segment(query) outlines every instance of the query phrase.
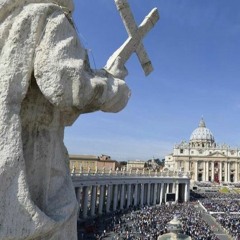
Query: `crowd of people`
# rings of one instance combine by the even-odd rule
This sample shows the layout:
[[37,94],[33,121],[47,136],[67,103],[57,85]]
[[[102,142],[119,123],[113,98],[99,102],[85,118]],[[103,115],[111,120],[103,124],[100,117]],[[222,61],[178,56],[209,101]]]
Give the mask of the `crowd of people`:
[[201,187],[211,187],[214,185],[210,182],[205,181],[207,182],[200,181],[202,182],[197,182],[196,180],[195,184],[196,186]]
[[202,194],[203,198],[199,201],[203,205],[207,212],[212,213],[212,215],[216,220],[216,221],[220,223],[224,229],[226,229],[231,236],[235,239],[239,240],[240,238],[240,194],[234,193],[225,194],[219,193],[205,193],[207,194]]
[[224,195],[220,193],[210,193],[206,194],[202,194],[208,196],[202,199],[201,198],[201,202],[206,209],[210,212],[219,212],[232,213],[236,213],[240,211],[240,198],[239,200],[240,194],[224,194]]
[[182,233],[191,236],[193,240],[218,240],[211,227],[203,220],[201,211],[199,211],[195,206],[196,203],[189,203],[183,203],[150,207],[144,207],[140,209],[131,209],[126,212],[115,212],[103,218],[95,219],[94,226],[92,233],[82,234],[79,239],[96,239],[103,239],[148,240],[156,240],[159,236],[168,232],[167,223],[171,221],[176,214],[182,223]]
[[240,240],[240,216],[239,214],[235,215],[236,214],[223,213],[225,214],[215,214],[213,215],[216,220],[223,226],[234,239],[239,240]]
[[[213,193],[209,192],[205,193],[198,193],[191,190],[191,201],[187,203],[168,204],[164,204],[160,206],[147,206],[140,208],[133,207],[127,210],[121,211],[120,210],[83,223],[80,223],[79,232],[79,240],[110,239],[135,240],[156,240],[159,236],[168,232],[167,225],[173,218],[176,214],[182,223],[182,233],[188,235],[194,240],[218,240],[218,238],[215,234],[214,227],[222,225],[226,232],[234,238],[232,239],[240,240],[240,194],[233,194]],[[206,212],[211,213],[216,221],[216,225],[212,226],[205,222],[203,215]],[[203,208],[198,207],[200,203]]]

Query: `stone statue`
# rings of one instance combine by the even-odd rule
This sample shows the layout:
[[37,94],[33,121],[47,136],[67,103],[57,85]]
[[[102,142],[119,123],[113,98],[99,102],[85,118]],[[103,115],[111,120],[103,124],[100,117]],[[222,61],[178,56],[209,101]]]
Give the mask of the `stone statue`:
[[73,165],[72,172],[70,173],[75,174],[76,173],[76,169],[75,165]]
[[127,72],[124,66],[126,57],[123,53],[116,55],[104,69],[96,71],[91,70],[86,52],[79,41],[71,17],[73,6],[72,0],[5,0],[0,2],[0,77],[1,81],[0,102],[0,170],[0,240],[6,239],[17,240],[77,240],[76,224],[78,208],[76,198],[69,171],[68,154],[63,142],[64,127],[72,124],[80,114],[93,112],[99,110],[106,112],[118,112],[126,106],[131,92],[124,81]]
[[82,174],[83,172],[83,168],[82,163],[80,166],[79,173]]

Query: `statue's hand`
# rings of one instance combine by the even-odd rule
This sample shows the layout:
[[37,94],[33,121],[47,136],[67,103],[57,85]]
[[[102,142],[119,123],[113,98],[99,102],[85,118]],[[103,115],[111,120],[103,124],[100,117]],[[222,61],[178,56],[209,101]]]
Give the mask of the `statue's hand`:
[[105,67],[104,69],[114,77],[117,78],[121,79],[125,79],[125,78],[128,74],[128,72],[120,56],[118,56],[110,68]]
[[126,105],[130,97],[131,93],[131,92],[127,85],[123,80],[116,78],[109,78],[107,81],[107,85],[108,85],[104,103],[101,107],[101,110],[105,112],[118,112],[123,109]]

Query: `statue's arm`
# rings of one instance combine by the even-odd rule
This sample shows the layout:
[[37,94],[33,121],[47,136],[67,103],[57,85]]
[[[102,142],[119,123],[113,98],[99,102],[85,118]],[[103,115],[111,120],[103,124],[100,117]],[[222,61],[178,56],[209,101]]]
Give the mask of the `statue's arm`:
[[34,65],[34,75],[41,91],[50,102],[67,112],[74,109],[81,113],[90,112],[100,110],[110,112],[117,112],[124,108],[128,101],[130,91],[124,80],[119,78],[126,75],[125,69],[118,69],[118,63],[116,60],[116,77],[114,77],[114,70],[110,73],[104,70],[92,71],[89,67],[85,50],[79,41],[75,30],[64,14],[60,12],[56,12],[48,21],[45,28],[36,50]]

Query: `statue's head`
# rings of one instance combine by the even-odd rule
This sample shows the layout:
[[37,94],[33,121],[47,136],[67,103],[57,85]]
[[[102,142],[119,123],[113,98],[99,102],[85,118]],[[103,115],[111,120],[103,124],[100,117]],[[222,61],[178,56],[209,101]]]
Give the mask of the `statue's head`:
[[64,9],[65,8],[67,12],[72,12],[74,8],[73,0],[0,0],[0,22],[8,15],[13,11],[16,9],[21,8],[29,4],[36,3],[49,3],[56,4],[60,6]]

